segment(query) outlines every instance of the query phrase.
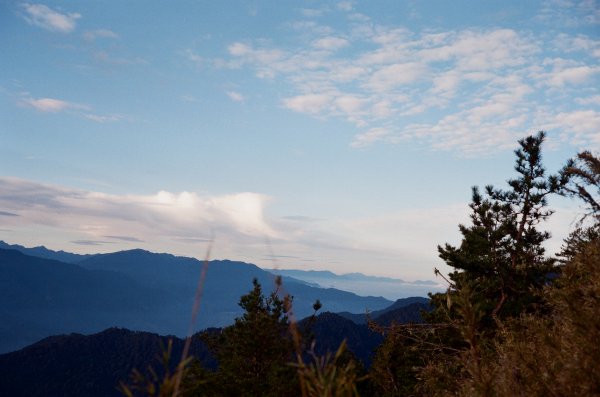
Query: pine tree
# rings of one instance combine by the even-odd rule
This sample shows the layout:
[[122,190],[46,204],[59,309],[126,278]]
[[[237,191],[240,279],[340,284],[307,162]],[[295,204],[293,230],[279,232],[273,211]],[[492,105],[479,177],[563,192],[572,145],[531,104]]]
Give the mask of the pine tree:
[[576,197],[582,200],[588,206],[584,219],[591,215],[596,223],[600,223],[600,158],[596,157],[589,151],[583,151],[577,155],[575,159],[570,159],[560,173],[565,182],[561,187],[561,193],[567,196]]
[[219,365],[216,375],[216,383],[222,386],[222,390],[213,392],[217,395],[277,396],[297,394],[299,389],[296,371],[289,363],[293,360],[294,347],[289,330],[288,310],[290,297],[286,295],[281,299],[278,288],[265,298],[261,286],[255,278],[253,282],[253,289],[247,294],[241,297],[239,304],[245,311],[242,317],[236,319],[233,325],[225,328],[220,336],[208,340],[209,345],[216,355]]
[[448,305],[457,291],[468,287],[475,302],[483,313],[484,322],[491,326],[495,317],[501,318],[517,316],[522,312],[532,310],[537,299],[535,294],[547,281],[547,277],[553,268],[553,260],[546,258],[542,243],[550,237],[549,233],[537,230],[538,225],[553,213],[547,207],[547,195],[557,192],[559,185],[556,177],[548,177],[542,164],[541,148],[546,134],[542,132],[519,141],[520,148],[515,151],[518,177],[508,181],[509,190],[501,190],[488,185],[483,195],[474,187],[471,208],[471,226],[459,225],[463,240],[458,248],[448,244],[438,248],[440,256],[448,265],[455,269],[449,276],[451,283],[450,290],[444,299]]
[[449,244],[438,247],[439,255],[453,269],[446,280],[449,285],[447,293],[431,295],[434,311],[424,316],[432,331],[424,337],[426,345],[436,345],[429,362],[420,373],[424,395],[443,395],[452,389],[456,393],[466,384],[473,386],[468,395],[490,395],[494,377],[482,364],[495,358],[493,343],[502,324],[523,314],[544,311],[541,291],[556,270],[553,259],[546,258],[542,243],[550,237],[548,233],[537,229],[553,212],[547,208],[547,197],[558,191],[563,180],[557,176],[547,176],[542,163],[541,148],[546,135],[541,133],[519,140],[515,164],[516,178],[510,179],[506,191],[487,185],[482,193],[475,187],[472,195],[470,225],[458,225],[463,239],[457,248]]

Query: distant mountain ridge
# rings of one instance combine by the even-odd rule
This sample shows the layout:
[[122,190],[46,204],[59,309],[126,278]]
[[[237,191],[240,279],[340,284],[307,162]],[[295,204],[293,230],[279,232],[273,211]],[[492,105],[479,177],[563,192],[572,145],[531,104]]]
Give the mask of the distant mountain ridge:
[[358,324],[366,324],[370,319],[381,325],[389,326],[392,322],[401,323],[418,323],[422,322],[421,311],[430,311],[429,298],[417,297],[399,299],[391,305],[383,309],[367,313],[359,313],[339,312],[337,314]]
[[40,258],[56,260],[67,263],[76,263],[82,260],[93,256],[93,254],[76,254],[60,250],[58,251],[51,250],[43,246],[40,246],[29,248],[16,244],[9,244],[1,240],[0,241],[0,249],[11,249],[16,250],[27,255],[38,257]]
[[[22,252],[52,256],[52,251],[40,248],[30,249],[22,247],[18,250],[0,249],[0,314],[3,320],[0,325],[0,352],[14,350],[51,335],[74,332],[91,333],[113,326],[167,334],[183,335],[187,330],[197,282],[202,262],[192,258],[178,257],[168,254],[157,254],[142,250],[123,251],[110,254],[68,256],[71,260],[78,259],[76,264],[27,255]],[[251,264],[224,260],[210,261],[200,311],[197,329],[231,324],[242,312],[238,304],[239,298],[250,290],[252,279],[257,278],[267,292],[273,289],[275,276]],[[365,297],[332,288],[316,288],[298,280],[286,279],[282,288],[294,297],[293,308],[298,319],[312,314],[312,305],[316,299],[322,301],[324,311],[361,313],[367,310],[379,310],[389,306],[392,302],[380,297]]]
[[365,275],[361,273],[356,273],[336,274],[330,271],[324,270],[275,269],[265,269],[275,274],[279,274],[285,279],[289,277],[303,281],[310,285],[317,286],[324,288],[335,288],[353,292],[362,295],[372,295],[381,296],[394,301],[400,298],[405,298],[417,296],[426,297],[429,292],[438,292],[444,290],[437,283],[431,280],[419,280],[411,282],[400,279],[386,277]]

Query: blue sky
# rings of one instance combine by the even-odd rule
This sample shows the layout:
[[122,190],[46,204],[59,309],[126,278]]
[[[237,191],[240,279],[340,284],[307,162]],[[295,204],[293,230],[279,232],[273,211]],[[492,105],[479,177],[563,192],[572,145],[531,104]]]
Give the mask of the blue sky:
[[[600,10],[597,1],[491,2],[469,1],[284,2],[276,1],[206,2],[90,1],[0,2],[0,240],[78,252],[106,252],[137,247],[202,258],[210,240],[214,241],[213,257],[243,260],[267,267],[282,267],[368,273],[409,279],[431,279],[433,266],[443,267],[436,255],[436,244],[458,241],[457,223],[467,221],[471,185],[502,184],[512,176],[513,151],[519,138],[542,129],[549,132],[544,161],[551,172],[581,149],[600,150]],[[548,248],[556,250],[579,210],[571,201],[553,200],[557,212],[547,227],[555,235]]]

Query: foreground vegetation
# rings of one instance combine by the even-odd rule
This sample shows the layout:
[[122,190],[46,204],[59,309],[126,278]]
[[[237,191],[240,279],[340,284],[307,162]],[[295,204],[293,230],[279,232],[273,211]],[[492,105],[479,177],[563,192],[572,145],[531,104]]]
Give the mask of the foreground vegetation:
[[[542,164],[543,132],[521,140],[516,151],[515,178],[510,180],[506,191],[488,185],[483,191],[473,188],[470,225],[459,225],[463,237],[459,247],[447,245],[439,247],[440,257],[454,270],[447,277],[436,271],[448,284],[447,292],[431,295],[432,311],[425,314],[425,324],[393,325],[389,327],[372,326],[385,336],[367,373],[342,344],[337,352],[323,355],[315,354],[309,326],[300,328],[291,316],[292,299],[278,290],[265,297],[259,284],[255,282],[253,290],[239,301],[246,314],[220,334],[208,336],[206,341],[220,363],[216,371],[208,371],[186,356],[173,371],[168,371],[168,354],[162,374],[136,372],[120,388],[125,395],[176,396],[349,396],[366,395],[389,396],[600,396],[600,160],[589,152],[582,152],[555,175],[548,175]],[[555,259],[547,256],[542,244],[550,237],[542,225],[552,214],[547,205],[547,198],[555,193],[581,199],[587,210]],[[315,312],[321,308],[316,302]]]

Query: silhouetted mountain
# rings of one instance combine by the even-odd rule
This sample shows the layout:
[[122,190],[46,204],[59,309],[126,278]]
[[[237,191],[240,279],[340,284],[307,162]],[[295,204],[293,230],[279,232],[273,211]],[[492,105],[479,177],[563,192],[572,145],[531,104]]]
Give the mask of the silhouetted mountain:
[[[156,254],[141,250],[124,251],[111,254],[95,255],[81,261],[77,265],[25,255],[16,250],[0,250],[0,314],[3,320],[0,325],[0,352],[14,350],[47,336],[70,332],[91,333],[113,326],[167,334],[184,335],[187,329],[202,263],[195,259],[163,254]],[[267,293],[273,289],[275,276],[249,263],[226,261],[210,261],[196,329],[228,325],[243,312],[238,305],[239,298],[250,290],[253,278],[258,278]],[[325,309],[333,311],[351,311],[376,310],[388,306],[390,302],[382,298],[364,297],[340,290],[315,288],[300,282],[286,282],[284,290],[294,296],[294,313],[300,318],[311,314],[314,301],[319,298]]]
[[[92,335],[71,334],[49,337],[18,351],[0,355],[0,389],[3,395],[15,397],[55,397],[85,396],[89,397],[120,396],[116,388],[120,381],[126,381],[134,368],[143,371],[150,365],[156,370],[161,370],[161,365],[157,359],[170,339],[173,344],[171,365],[175,365],[181,356],[184,340],[171,336],[161,336],[151,333],[130,331],[125,329],[111,328]],[[310,326],[311,331],[316,339],[315,350],[318,355],[329,351],[334,353],[345,338],[349,350],[366,366],[370,365],[372,354],[382,340],[382,336],[368,329],[367,325],[358,325],[333,313],[321,313]],[[217,368],[217,363],[197,333],[193,339],[190,354],[198,359],[205,368],[213,369]],[[310,319],[305,319],[298,324],[300,329],[306,328]],[[217,328],[208,332],[220,332]]]
[[27,255],[38,257],[40,258],[56,260],[67,263],[76,263],[93,255],[86,254],[84,255],[71,253],[60,250],[61,251],[54,251],[41,246],[29,248],[16,244],[9,244],[0,240],[0,249],[11,249],[16,250]]
[[[161,365],[157,359],[168,344],[169,339],[173,340],[172,365],[176,364],[181,357],[184,341],[175,337],[170,337],[144,332],[135,332],[123,329],[111,328],[99,333],[87,336],[74,334],[50,337],[16,352],[0,355],[0,394],[15,397],[70,397],[99,397],[122,396],[116,388],[120,381],[126,381],[134,367],[144,372],[149,365],[160,373]],[[195,336],[189,353],[197,358],[208,368],[215,368],[216,363],[203,343]]]
[[[366,324],[369,318],[383,325],[382,321],[388,323],[397,316],[398,320],[397,323],[406,323],[411,322],[416,323],[421,322],[420,310],[430,310],[429,305],[429,299],[421,297],[411,297],[399,299],[391,305],[381,310],[377,310],[367,313],[365,312],[359,313],[340,312],[337,314],[358,324]],[[381,317],[389,313],[383,320]]]
[[315,352],[320,355],[329,352],[335,353],[343,340],[346,340],[348,348],[366,367],[369,367],[375,350],[381,343],[383,339],[382,335],[369,329],[366,324],[357,324],[337,314],[329,312],[325,312],[317,316],[312,324],[309,317],[300,322],[302,329],[308,328],[314,337],[315,341]]
[[416,302],[406,306],[387,311],[374,318],[373,321],[379,325],[384,326],[389,326],[393,323],[397,324],[418,323],[422,323],[423,319],[421,315],[422,311],[430,311],[431,309],[429,303],[424,303]]

